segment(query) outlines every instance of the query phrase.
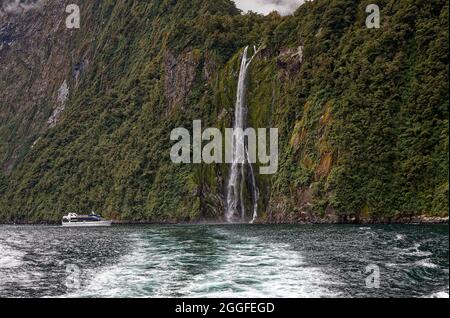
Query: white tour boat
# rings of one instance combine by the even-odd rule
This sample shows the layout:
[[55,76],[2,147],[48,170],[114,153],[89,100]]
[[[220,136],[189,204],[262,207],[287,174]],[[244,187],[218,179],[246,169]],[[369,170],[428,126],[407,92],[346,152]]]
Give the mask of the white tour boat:
[[91,213],[93,214],[85,215],[79,215],[75,213],[70,213],[62,218],[62,226],[67,227],[104,227],[111,226],[112,222],[104,219],[98,215]]

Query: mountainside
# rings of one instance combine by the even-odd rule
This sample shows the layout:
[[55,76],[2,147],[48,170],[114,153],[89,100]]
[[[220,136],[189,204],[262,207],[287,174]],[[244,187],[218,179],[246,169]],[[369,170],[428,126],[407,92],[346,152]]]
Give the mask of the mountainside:
[[248,45],[262,48],[250,67],[247,91],[249,126],[254,127],[274,127],[279,129],[280,167],[274,176],[256,176],[260,194],[258,220],[262,222],[328,222],[369,220],[386,221],[415,216],[448,216],[448,84],[449,4],[447,0],[378,0],[381,11],[381,29],[366,29],[366,7],[371,1],[337,0],[317,0],[302,5],[293,16],[241,14],[230,0],[87,1],[80,3],[81,29],[66,29],[65,1],[48,0],[19,12],[0,12],[0,222],[57,222],[66,212],[89,212],[93,210],[115,220],[158,222],[224,220],[226,183],[229,173],[229,164],[176,165],[170,161],[171,130],[180,126],[191,130],[193,120],[201,119],[204,127],[232,128],[237,81],[243,48]]

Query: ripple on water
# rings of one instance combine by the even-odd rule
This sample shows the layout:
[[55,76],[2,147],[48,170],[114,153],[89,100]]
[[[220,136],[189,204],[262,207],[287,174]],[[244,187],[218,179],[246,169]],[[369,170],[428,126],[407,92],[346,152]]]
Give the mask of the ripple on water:
[[[0,297],[174,297],[443,297],[448,298],[448,226],[372,226],[368,227],[336,225],[324,226],[156,226],[123,226],[104,229],[63,229],[59,227],[40,227],[0,226]],[[365,270],[368,264],[380,265],[382,289],[367,289],[365,283],[367,274]],[[66,265],[76,265],[81,269],[81,289],[69,290],[65,283],[67,278]]]
[[[325,287],[328,277],[317,268],[307,266],[299,253],[291,250],[287,244],[272,244],[258,242],[254,239],[233,239],[226,241],[226,246],[217,247],[217,253],[209,253],[198,255],[194,253],[183,253],[183,248],[188,248],[172,238],[153,233],[151,237],[134,239],[133,253],[122,258],[118,264],[101,269],[92,274],[92,278],[87,286],[78,292],[70,295],[76,297],[174,297],[328,297],[337,296]],[[203,267],[205,262],[215,265]],[[196,242],[183,242],[191,245]]]
[[25,254],[25,253],[8,245],[7,245],[0,243],[0,249],[1,253],[0,262],[0,268],[2,269],[6,269],[19,267],[24,263],[23,258]]
[[449,298],[449,292],[447,291],[442,291],[440,292],[434,293],[429,296],[428,298]]
[[414,263],[415,265],[427,268],[439,268],[439,266],[433,263],[432,263],[431,259],[427,258],[426,259],[422,259]]

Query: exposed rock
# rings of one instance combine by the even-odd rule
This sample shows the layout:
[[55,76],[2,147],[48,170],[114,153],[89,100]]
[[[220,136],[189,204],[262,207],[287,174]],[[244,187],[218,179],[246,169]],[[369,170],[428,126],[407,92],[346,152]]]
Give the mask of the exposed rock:
[[[30,151],[33,142],[55,124],[64,107],[62,101],[64,94],[60,94],[61,84],[67,78],[66,86],[75,89],[83,70],[87,65],[87,55],[84,51],[85,47],[71,47],[75,33],[66,29],[65,20],[67,15],[65,11],[65,1],[18,1],[9,0],[0,2],[0,92],[0,106],[0,123],[6,135],[14,136],[4,141],[3,145],[0,149],[0,168],[8,174],[14,167],[16,162]],[[80,61],[78,69],[73,69],[73,60]],[[4,11],[7,4],[8,12]],[[15,6],[14,10],[11,5]]]
[[73,70],[73,77],[76,87],[79,83],[80,77],[86,70],[89,65],[89,59],[87,58],[83,58],[80,62],[74,65]]
[[4,49],[8,48],[9,46],[13,45],[13,44],[15,40],[15,36],[13,32],[12,26],[7,24],[1,27],[0,28],[0,52]]
[[165,88],[164,92],[169,106],[169,110],[178,107],[184,108],[184,101],[188,94],[194,82],[197,68],[199,66],[200,58],[194,51],[187,51],[176,57],[170,52],[167,53],[165,57]]
[[404,218],[398,218],[394,220],[393,219],[393,223],[400,223],[421,224],[448,224],[449,222],[449,217],[432,217],[421,215],[419,216],[413,216],[408,218],[402,217]]
[[214,60],[210,55],[211,54],[206,54],[205,57],[204,66],[203,71],[205,79],[210,83],[212,83],[217,75],[217,66]]
[[277,64],[281,71],[280,80],[284,81],[290,76],[291,76],[299,72],[301,66],[304,61],[304,46],[299,46],[296,48],[283,48],[280,52],[279,56],[277,58]]
[[51,116],[48,120],[47,123],[48,123],[50,128],[55,127],[60,117],[62,112],[64,111],[65,107],[69,94],[69,88],[65,79],[63,83],[61,86],[58,91],[57,98],[57,106],[54,110]]
[[31,147],[32,148],[34,148],[38,142],[39,142],[41,138],[40,137],[34,141]]
[[42,9],[46,1],[47,0],[4,0],[0,6],[0,16],[21,14],[22,13],[32,10],[38,10]]
[[283,48],[280,52],[279,56],[278,57],[278,62],[281,63],[295,62],[299,63],[303,63],[304,55],[304,46],[300,46],[296,48]]

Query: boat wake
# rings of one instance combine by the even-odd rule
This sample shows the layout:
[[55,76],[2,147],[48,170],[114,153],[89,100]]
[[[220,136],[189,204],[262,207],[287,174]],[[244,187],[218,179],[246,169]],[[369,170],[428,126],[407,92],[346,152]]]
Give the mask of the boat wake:
[[212,251],[198,253],[201,242],[190,240],[180,240],[155,230],[150,236],[140,237],[133,237],[133,252],[125,256],[115,265],[104,268],[92,273],[90,280],[85,287],[78,291],[64,296],[75,297],[211,297],[227,298],[250,297],[256,298],[269,297],[333,297],[337,296],[325,287],[330,278],[317,268],[309,266],[299,253],[289,249],[289,245],[259,242],[255,239],[230,237],[231,233],[224,230],[209,234],[215,238],[211,243]]

